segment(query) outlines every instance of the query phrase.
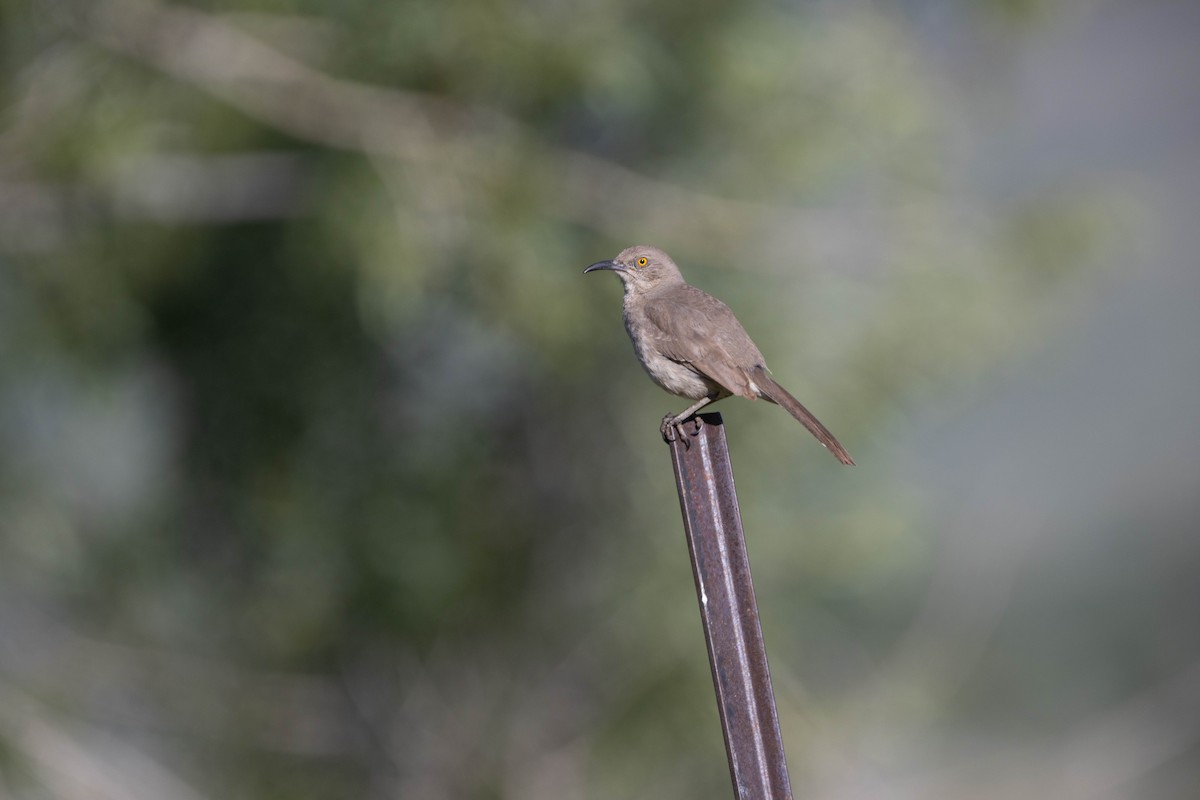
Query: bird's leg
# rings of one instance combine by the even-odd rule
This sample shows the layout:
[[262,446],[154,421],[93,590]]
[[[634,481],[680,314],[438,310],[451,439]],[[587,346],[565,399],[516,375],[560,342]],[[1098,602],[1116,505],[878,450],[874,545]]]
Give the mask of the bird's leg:
[[717,391],[707,396],[702,398],[682,412],[676,415],[667,414],[663,420],[660,431],[665,441],[669,443],[673,441],[677,430],[686,447],[690,447],[690,442],[683,429],[682,423],[695,414],[698,410],[720,398],[721,394]]

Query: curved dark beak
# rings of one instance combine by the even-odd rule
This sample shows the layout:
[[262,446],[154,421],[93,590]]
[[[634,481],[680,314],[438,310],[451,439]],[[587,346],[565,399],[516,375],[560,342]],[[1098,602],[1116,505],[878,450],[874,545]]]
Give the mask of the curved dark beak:
[[606,260],[593,263],[584,270],[584,274],[598,270],[626,271],[624,267],[612,260]]

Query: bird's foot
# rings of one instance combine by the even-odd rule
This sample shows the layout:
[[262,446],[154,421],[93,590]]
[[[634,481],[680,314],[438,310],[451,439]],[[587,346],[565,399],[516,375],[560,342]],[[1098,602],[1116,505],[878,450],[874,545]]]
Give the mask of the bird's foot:
[[686,447],[690,449],[690,437],[683,424],[688,421],[695,421],[693,435],[699,431],[699,422],[694,415],[684,418],[668,414],[664,417],[660,428],[660,432],[665,442],[669,444],[676,441],[676,434]]

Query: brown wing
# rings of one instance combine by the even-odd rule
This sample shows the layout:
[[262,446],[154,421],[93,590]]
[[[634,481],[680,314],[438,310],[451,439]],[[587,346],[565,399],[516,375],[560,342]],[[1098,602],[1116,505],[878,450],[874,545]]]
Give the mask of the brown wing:
[[763,363],[762,355],[731,311],[723,302],[692,286],[685,284],[647,299],[644,305],[645,314],[656,330],[649,332],[658,350],[672,360],[689,365],[734,394],[753,399],[759,395],[751,386],[750,371]]

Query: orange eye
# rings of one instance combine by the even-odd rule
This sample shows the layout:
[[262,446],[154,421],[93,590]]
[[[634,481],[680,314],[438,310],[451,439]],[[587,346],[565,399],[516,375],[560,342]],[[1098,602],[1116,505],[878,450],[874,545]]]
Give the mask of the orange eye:
[[637,261],[638,266],[646,266],[649,260],[645,257],[640,257]]

